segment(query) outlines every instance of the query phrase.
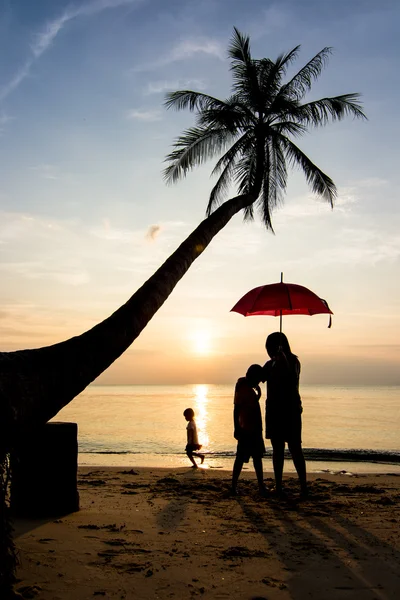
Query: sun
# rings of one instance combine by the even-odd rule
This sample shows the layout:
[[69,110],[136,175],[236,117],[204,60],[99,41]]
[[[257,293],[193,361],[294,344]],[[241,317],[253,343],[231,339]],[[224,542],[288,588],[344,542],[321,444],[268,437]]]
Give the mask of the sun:
[[192,349],[195,354],[204,355],[210,354],[212,350],[212,336],[210,331],[206,329],[201,329],[193,332],[190,337],[192,346]]

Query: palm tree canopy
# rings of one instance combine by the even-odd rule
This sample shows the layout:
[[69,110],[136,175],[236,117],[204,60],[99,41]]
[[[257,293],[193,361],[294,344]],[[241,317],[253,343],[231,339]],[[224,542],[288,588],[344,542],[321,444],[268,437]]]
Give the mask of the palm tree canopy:
[[[284,81],[288,69],[299,53],[300,45],[274,60],[252,58],[249,37],[242,35],[235,27],[229,50],[233,83],[231,96],[224,101],[198,91],[182,90],[167,94],[165,104],[167,108],[188,109],[196,113],[196,125],[183,132],[174,142],[174,149],[166,158],[168,165],[164,172],[166,182],[174,182],[185,176],[189,170],[218,155],[218,160],[212,172],[218,179],[210,194],[207,210],[208,215],[223,201],[230,185],[235,182],[239,194],[249,194],[253,196],[266,228],[272,230],[271,213],[282,200],[286,189],[288,167],[299,167],[303,172],[312,191],[333,205],[336,194],[335,183],[298,146],[294,140],[313,128],[341,119],[348,115],[358,118],[366,118],[358,99],[360,94],[354,93],[304,102],[305,97],[322,71],[331,52],[331,48],[325,47],[292,77]],[[253,218],[253,204],[244,208],[245,218]]]

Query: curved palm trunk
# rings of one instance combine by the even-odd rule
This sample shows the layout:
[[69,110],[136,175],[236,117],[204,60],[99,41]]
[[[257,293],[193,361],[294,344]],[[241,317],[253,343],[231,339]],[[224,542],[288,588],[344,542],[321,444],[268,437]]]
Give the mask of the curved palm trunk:
[[229,200],[201,223],[153,275],[128,301],[107,319],[81,335],[57,344],[43,348],[0,353],[0,597],[6,600],[14,600],[17,596],[13,590],[15,565],[15,548],[12,540],[7,495],[7,455],[17,440],[27,429],[46,422],[56,414],[105,370],[131,345],[165,301],[184,274],[217,234],[237,212],[254,202],[254,196],[242,195]]
[[165,262],[124,305],[102,322],[83,334],[54,345],[43,348],[0,353],[0,437],[12,443],[16,434],[39,423],[45,423],[111,365],[135,340],[167,298],[194,261],[235,214],[253,202],[255,196],[243,195],[227,201],[200,224]]

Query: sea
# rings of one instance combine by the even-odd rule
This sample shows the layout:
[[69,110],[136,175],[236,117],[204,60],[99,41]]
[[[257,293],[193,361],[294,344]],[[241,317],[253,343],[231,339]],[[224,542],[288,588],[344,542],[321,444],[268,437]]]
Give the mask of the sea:
[[[55,416],[54,421],[70,421],[78,423],[78,462],[80,466],[166,467],[170,468],[190,466],[184,450],[186,442],[186,423],[182,412],[189,407],[194,410],[202,451],[206,454],[205,467],[231,470],[234,461],[236,442],[233,437],[233,385],[197,384],[165,385],[101,386],[92,384]],[[308,469],[312,472],[375,473],[400,473],[400,386],[353,387],[302,385],[303,421],[303,447]],[[272,471],[270,440],[266,440],[265,471]],[[285,472],[295,472],[289,454],[285,463]],[[265,388],[260,402],[263,413]]]

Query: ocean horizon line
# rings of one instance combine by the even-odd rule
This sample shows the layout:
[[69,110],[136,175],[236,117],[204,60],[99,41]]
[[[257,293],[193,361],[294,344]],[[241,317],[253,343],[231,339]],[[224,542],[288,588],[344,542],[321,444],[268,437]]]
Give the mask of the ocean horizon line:
[[[159,387],[192,386],[227,386],[234,385],[237,379],[233,380],[216,382],[178,382],[154,383],[150,382],[140,383],[91,383],[89,387],[106,387],[110,388],[115,387],[142,387],[146,386]],[[400,381],[397,383],[360,383],[348,383],[340,382],[336,383],[330,382],[308,382],[304,381],[301,382],[300,391],[302,386],[309,387],[316,387],[347,388],[400,388]]]

